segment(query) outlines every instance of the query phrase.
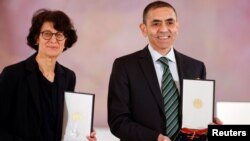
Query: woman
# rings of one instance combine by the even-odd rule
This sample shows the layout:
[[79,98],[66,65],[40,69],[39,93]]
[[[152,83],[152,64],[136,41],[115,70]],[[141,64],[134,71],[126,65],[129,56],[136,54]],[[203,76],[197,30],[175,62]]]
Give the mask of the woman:
[[[36,51],[34,54],[27,59],[16,64],[5,67],[0,76],[0,114],[1,112],[0,121],[0,140],[9,141],[61,141],[62,135],[63,107],[64,107],[64,91],[74,91],[76,81],[76,77],[74,72],[58,63],[57,60],[58,56],[72,46],[77,40],[76,30],[74,28],[68,16],[61,11],[54,11],[43,9],[36,11],[32,19],[32,24],[27,37],[27,44]],[[95,132],[94,131],[86,138],[90,141],[96,141]]]

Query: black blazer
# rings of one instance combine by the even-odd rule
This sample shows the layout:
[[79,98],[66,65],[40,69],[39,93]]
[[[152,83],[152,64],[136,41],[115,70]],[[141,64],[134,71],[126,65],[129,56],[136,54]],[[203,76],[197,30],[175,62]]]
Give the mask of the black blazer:
[[[165,118],[162,97],[157,77],[152,58],[147,46],[142,50],[119,58],[114,61],[112,72],[110,78],[108,94],[108,122],[110,129],[112,133],[123,141],[156,141],[159,133],[165,134]],[[178,73],[180,81],[181,91],[180,97],[182,102],[182,81],[184,78],[189,79],[205,79],[206,75],[206,71],[204,63],[184,55],[180,53],[175,50],[175,55],[177,63]],[[180,111],[180,120],[183,114]],[[180,104],[180,108],[183,106]]]
[[[39,98],[38,91],[39,90],[37,69],[38,69],[35,59],[36,53],[26,60],[16,64],[6,67],[2,72],[0,78],[0,141],[40,141],[41,139],[40,135],[41,125],[41,111],[40,102]],[[62,132],[63,109],[64,105],[64,91],[74,91],[76,80],[75,73],[71,70],[63,66],[56,62],[56,68],[55,72],[58,77],[58,89],[59,97],[58,104],[59,114],[58,116],[57,139],[60,140]]]

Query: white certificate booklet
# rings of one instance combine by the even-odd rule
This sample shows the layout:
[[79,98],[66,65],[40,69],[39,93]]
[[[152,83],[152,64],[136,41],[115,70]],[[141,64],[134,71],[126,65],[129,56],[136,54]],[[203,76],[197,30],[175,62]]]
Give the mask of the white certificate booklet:
[[86,136],[90,135],[90,133],[93,129],[93,122],[94,104],[95,96],[94,94],[82,93],[69,92],[65,92],[64,116],[63,119],[63,128],[62,141],[81,141],[86,140]]
[[250,125],[250,111],[249,113],[250,106],[250,102],[226,102],[220,101],[222,102],[217,102],[216,106],[217,112],[216,110],[217,116],[223,123],[223,124],[228,125],[226,124],[233,125]]
[[183,114],[182,121],[182,128],[198,129],[202,129],[207,128],[208,124],[210,124],[213,120],[214,99],[214,91],[215,81],[213,80],[194,80],[184,79],[183,82],[183,105],[182,110]]

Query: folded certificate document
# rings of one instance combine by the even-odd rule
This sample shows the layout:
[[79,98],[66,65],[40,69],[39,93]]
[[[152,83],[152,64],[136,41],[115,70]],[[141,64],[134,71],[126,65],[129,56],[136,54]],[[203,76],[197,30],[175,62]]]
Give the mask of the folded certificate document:
[[184,128],[197,129],[202,129],[207,128],[207,125],[211,123],[213,121],[214,101],[214,91],[215,81],[213,80],[194,80],[184,79],[183,82],[183,105],[182,110],[183,114],[182,121],[182,127]]
[[61,141],[81,141],[85,140],[87,135],[90,135],[90,133],[93,129],[93,122],[94,104],[95,96],[94,94],[82,93],[69,92],[65,92],[64,116],[63,119],[63,136],[62,134],[63,140]]

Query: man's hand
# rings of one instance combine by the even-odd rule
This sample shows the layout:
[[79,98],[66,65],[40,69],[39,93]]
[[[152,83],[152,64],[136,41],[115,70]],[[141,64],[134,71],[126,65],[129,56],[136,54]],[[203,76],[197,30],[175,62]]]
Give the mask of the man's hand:
[[168,137],[161,134],[159,134],[157,141],[171,141]]
[[213,123],[210,124],[213,125],[222,125],[223,123],[219,118],[215,117],[214,118]]

